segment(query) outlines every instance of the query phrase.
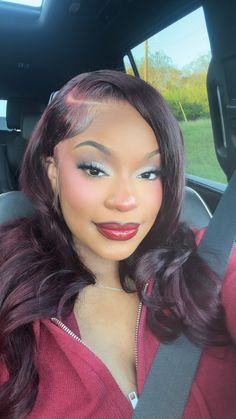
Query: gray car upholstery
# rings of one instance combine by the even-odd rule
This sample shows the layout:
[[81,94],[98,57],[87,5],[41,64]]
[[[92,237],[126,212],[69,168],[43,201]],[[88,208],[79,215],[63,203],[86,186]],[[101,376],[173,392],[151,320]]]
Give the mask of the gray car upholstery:
[[[201,228],[207,226],[211,217],[211,213],[204,202],[199,195],[192,188],[186,187],[185,190],[185,196],[184,203],[181,215],[181,221],[185,222],[191,227]],[[14,191],[6,193],[0,195],[0,224],[1,224],[10,220],[18,217],[29,216],[33,215],[34,211],[32,206],[29,200],[23,192],[19,191]]]

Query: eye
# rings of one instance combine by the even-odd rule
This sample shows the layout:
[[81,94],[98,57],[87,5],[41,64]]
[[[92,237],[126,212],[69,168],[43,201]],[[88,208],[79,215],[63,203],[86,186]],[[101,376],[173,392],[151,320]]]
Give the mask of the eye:
[[150,180],[155,180],[161,176],[162,172],[162,170],[160,169],[156,169],[154,170],[149,170],[140,174],[139,176],[138,174],[138,178],[140,178]]
[[108,176],[108,175],[101,164],[96,162],[81,162],[77,167],[86,173],[88,176],[93,177],[99,177]]

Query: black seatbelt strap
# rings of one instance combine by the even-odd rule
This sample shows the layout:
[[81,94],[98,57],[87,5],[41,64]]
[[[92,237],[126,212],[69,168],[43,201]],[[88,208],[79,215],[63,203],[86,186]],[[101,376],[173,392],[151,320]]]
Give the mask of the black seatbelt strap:
[[[177,340],[170,344],[161,344],[158,350],[139,400],[133,414],[132,419],[181,419],[198,365],[201,355],[201,349],[192,344],[185,336],[181,335]],[[217,273],[223,278],[231,251],[236,235],[236,171],[230,181],[221,199],[198,248],[198,252]]]

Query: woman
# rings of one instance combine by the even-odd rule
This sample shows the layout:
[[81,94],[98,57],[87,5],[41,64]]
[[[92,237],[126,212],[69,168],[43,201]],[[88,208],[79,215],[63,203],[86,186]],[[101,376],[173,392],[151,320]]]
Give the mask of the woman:
[[155,354],[161,341],[172,341],[183,331],[195,344],[206,346],[185,410],[184,419],[197,418],[234,419],[236,410],[234,391],[236,380],[236,329],[232,295],[235,277],[235,257],[231,257],[222,293],[220,281],[197,254],[196,241],[200,241],[201,231],[196,238],[190,229],[179,223],[184,184],[183,147],[179,128],[167,105],[158,92],[142,80],[118,72],[106,70],[83,74],[74,78],[63,87],[45,111],[28,145],[23,162],[20,181],[22,190],[30,197],[35,209],[35,217],[9,223],[1,228],[1,247],[0,321],[1,381],[0,418],[130,418],[136,401],[141,392]]

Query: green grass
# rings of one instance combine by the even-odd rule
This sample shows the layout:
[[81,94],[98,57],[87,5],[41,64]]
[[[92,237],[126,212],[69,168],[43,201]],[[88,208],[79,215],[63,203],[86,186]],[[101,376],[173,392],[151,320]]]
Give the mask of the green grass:
[[226,177],[219,164],[216,157],[214,146],[212,128],[210,119],[200,119],[200,120],[185,122],[180,122],[180,126],[183,133],[185,148],[186,170],[187,173],[216,181],[218,182],[227,183]]

